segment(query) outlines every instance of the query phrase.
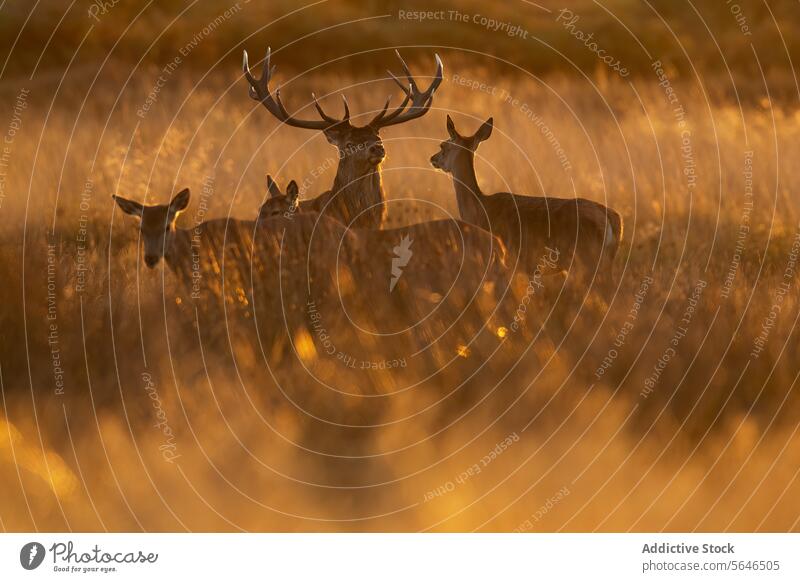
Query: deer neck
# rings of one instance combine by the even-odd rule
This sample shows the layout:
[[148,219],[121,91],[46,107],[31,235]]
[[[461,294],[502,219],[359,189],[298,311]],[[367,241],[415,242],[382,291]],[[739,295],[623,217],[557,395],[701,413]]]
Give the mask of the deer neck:
[[380,228],[384,218],[386,207],[381,175],[380,166],[370,168],[366,171],[350,167],[346,164],[340,164],[333,185],[332,192],[342,209],[345,224],[357,217],[361,219],[361,226],[369,228]]
[[170,269],[177,274],[181,274],[186,262],[186,257],[190,257],[191,247],[191,230],[175,228],[169,235],[165,244],[166,246],[164,254],[164,259]]
[[474,155],[462,158],[455,167],[452,174],[455,193],[460,215],[463,220],[484,228],[488,228],[488,221],[485,208],[482,200],[485,196],[479,187],[474,168]]

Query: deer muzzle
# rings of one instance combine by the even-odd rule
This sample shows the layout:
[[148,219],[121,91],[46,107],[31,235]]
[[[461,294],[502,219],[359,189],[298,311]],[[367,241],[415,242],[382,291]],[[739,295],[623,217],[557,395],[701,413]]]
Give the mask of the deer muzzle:
[[368,150],[369,154],[369,158],[371,163],[378,163],[382,161],[385,157],[385,150],[382,144],[374,144]]

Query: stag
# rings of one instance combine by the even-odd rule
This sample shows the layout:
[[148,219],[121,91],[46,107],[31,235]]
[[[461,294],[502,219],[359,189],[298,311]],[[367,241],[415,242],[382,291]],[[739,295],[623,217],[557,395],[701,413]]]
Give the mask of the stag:
[[390,96],[381,110],[367,125],[358,127],[351,123],[348,103],[343,95],[344,112],[342,118],[332,117],[324,111],[312,92],[312,100],[321,119],[300,119],[288,112],[281,99],[280,88],[271,91],[269,85],[275,70],[271,63],[271,50],[268,48],[261,78],[257,79],[250,71],[247,52],[243,55],[243,72],[250,86],[249,95],[264,106],[275,118],[289,126],[322,131],[328,141],[339,150],[339,164],[332,188],[314,199],[300,202],[301,209],[322,213],[347,225],[357,219],[360,227],[380,230],[386,218],[385,195],[382,184],[380,167],[385,158],[385,150],[379,134],[381,129],[422,117],[430,109],[435,91],[442,82],[443,66],[440,57],[435,54],[436,68],[434,78],[427,90],[421,91],[405,62],[396,50],[406,77],[407,86],[393,74],[388,72],[404,93],[404,99],[398,107],[389,112]]

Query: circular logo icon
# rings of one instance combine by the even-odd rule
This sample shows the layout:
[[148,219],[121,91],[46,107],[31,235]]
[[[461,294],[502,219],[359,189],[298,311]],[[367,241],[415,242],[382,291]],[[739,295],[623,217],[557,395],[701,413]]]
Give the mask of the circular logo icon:
[[29,542],[23,546],[20,552],[20,562],[23,568],[27,570],[33,570],[40,566],[44,559],[46,554],[44,546],[37,542]]

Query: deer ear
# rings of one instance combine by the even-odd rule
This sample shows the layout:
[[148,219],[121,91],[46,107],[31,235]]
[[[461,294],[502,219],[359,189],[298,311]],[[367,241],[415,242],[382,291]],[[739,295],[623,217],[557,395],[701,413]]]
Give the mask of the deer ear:
[[297,183],[294,179],[287,185],[287,194],[291,200],[296,200],[299,195],[299,188]]
[[346,125],[340,124],[336,124],[323,130],[325,136],[329,143],[335,146],[339,146],[342,141],[343,137],[343,130],[346,129]]
[[282,195],[282,194],[277,184],[269,174],[267,177],[267,183],[268,191],[271,197],[277,197]]
[[120,196],[112,195],[112,197],[124,213],[135,216],[141,218],[144,209],[143,205],[137,202],[132,201]]
[[177,194],[173,198],[169,205],[169,209],[172,214],[176,215],[181,212],[187,208],[190,200],[190,191],[187,187]]
[[491,116],[477,131],[473,137],[473,141],[475,146],[479,143],[488,139],[491,135],[493,128],[493,119]]
[[456,129],[453,121],[449,114],[447,116],[447,130],[449,134],[452,139],[458,139],[459,135]]

